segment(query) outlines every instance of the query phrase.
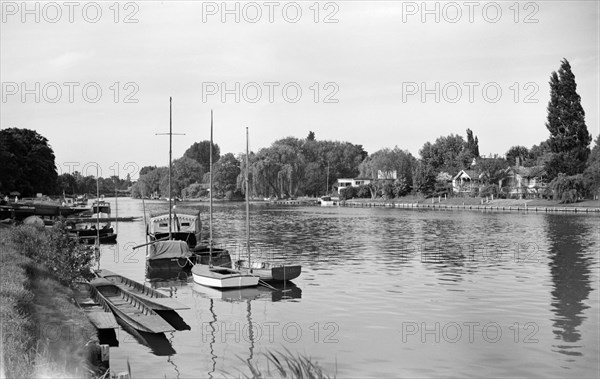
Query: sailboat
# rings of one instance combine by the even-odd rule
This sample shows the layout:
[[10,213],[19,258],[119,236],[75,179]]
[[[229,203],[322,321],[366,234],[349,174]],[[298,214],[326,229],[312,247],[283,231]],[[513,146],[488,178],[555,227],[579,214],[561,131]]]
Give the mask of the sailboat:
[[246,232],[247,242],[248,260],[240,260],[236,261],[235,266],[237,269],[244,270],[248,270],[252,273],[259,276],[262,281],[288,281],[297,278],[301,273],[301,265],[288,265],[271,261],[257,261],[251,262],[250,257],[250,229],[249,206],[249,190],[248,179],[249,163],[248,132],[248,128],[246,128],[246,157],[245,172],[246,206]]
[[[172,132],[172,98],[170,98],[170,126],[169,133],[156,133],[160,135],[169,135],[169,165],[168,190],[169,212],[165,214],[150,218],[147,227],[147,235],[151,241],[133,248],[135,249],[144,246],[149,246],[146,257],[147,265],[147,273],[155,277],[165,277],[177,276],[181,270],[190,270],[193,263],[206,261],[203,246],[199,245],[201,224],[199,215],[177,214],[172,205],[171,183],[172,153],[172,136],[177,134]],[[231,265],[231,259],[227,250],[218,249],[216,260],[222,265],[226,264]]]
[[215,267],[212,263],[213,247],[212,224],[212,205],[213,185],[212,180],[213,168],[212,155],[213,133],[213,114],[211,109],[211,117],[210,156],[210,174],[209,221],[209,265],[197,264],[193,266],[191,271],[194,282],[204,286],[218,288],[233,288],[250,287],[258,285],[259,277],[251,274],[247,271],[244,272],[226,267]]

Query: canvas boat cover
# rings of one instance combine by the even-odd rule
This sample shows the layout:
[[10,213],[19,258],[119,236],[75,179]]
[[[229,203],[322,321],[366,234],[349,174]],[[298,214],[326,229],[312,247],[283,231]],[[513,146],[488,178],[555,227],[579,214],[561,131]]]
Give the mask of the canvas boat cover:
[[[200,233],[200,226],[197,215],[179,214],[172,213],[172,232],[188,232],[194,234]],[[149,231],[151,234],[164,233],[169,233],[169,214],[151,218],[150,221]]]
[[149,246],[148,255],[147,260],[182,258],[188,258],[192,256],[192,253],[190,252],[186,242],[184,241],[171,240],[169,241],[160,241],[153,244]]

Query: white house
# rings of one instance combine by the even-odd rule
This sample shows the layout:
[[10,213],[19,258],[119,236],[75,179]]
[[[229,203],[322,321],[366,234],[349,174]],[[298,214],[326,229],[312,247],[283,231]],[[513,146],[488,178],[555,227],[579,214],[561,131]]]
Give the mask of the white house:
[[341,178],[337,180],[338,193],[340,193],[341,189],[348,187],[357,187],[371,183],[372,179],[368,178]]

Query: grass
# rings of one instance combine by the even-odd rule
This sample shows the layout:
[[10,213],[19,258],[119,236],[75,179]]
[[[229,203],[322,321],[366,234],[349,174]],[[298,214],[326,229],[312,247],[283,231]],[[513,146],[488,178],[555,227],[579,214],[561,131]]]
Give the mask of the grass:
[[292,353],[287,348],[282,352],[269,352],[264,354],[267,360],[266,368],[262,368],[256,363],[246,362],[251,375],[244,374],[244,378],[262,379],[263,378],[296,378],[319,379],[332,378],[321,368],[319,364],[306,355]]
[[84,313],[71,301],[72,293],[70,289],[59,282],[51,272],[32,258],[20,254],[22,247],[13,240],[18,229],[0,229],[0,316],[1,322],[3,370],[7,377],[25,378],[52,377],[58,378],[85,377],[92,377],[96,375],[88,366],[89,346],[95,343],[97,339],[95,329],[90,323]]

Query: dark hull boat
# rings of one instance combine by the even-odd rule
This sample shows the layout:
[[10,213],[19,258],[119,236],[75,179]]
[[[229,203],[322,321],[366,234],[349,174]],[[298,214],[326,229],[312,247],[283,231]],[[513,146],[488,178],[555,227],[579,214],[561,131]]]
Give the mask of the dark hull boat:
[[130,279],[107,270],[99,270],[98,275],[108,280],[119,288],[132,294],[137,297],[148,306],[154,310],[169,310],[188,309],[190,308],[177,300],[151,288]]
[[110,346],[118,346],[118,342],[115,331],[118,325],[114,315],[110,308],[98,300],[99,296],[95,288],[88,283],[82,282],[74,284],[74,299],[77,304],[85,313],[87,317],[97,330],[99,339],[101,344],[107,344]]
[[102,278],[92,280],[91,285],[95,287],[99,295],[98,300],[104,306],[108,306],[115,315],[117,319],[124,327],[133,329],[140,332],[153,333],[162,333],[176,330],[170,324],[137,297],[128,292],[123,290],[106,279]]
[[289,281],[298,277],[301,273],[301,265],[288,265],[275,263],[271,261],[263,261],[253,262],[249,268],[248,266],[248,262],[244,260],[239,260],[235,262],[235,267],[240,270],[249,270],[252,274],[257,275],[264,281]]
[[[99,243],[102,244],[112,244],[116,243],[117,235],[118,234],[112,233],[104,235],[100,235],[99,239]],[[96,238],[98,237],[94,236],[89,236],[91,237],[76,237],[79,241],[88,244],[95,244]]]
[[[147,276],[169,278],[177,276],[180,271],[189,272],[194,264],[208,264],[210,257],[210,253],[208,248],[200,247],[190,250],[185,241],[172,240],[170,241],[159,241],[152,244],[148,247],[148,251],[146,263]],[[212,264],[216,266],[231,268],[231,258],[229,252],[224,249],[217,249],[213,248]]]

